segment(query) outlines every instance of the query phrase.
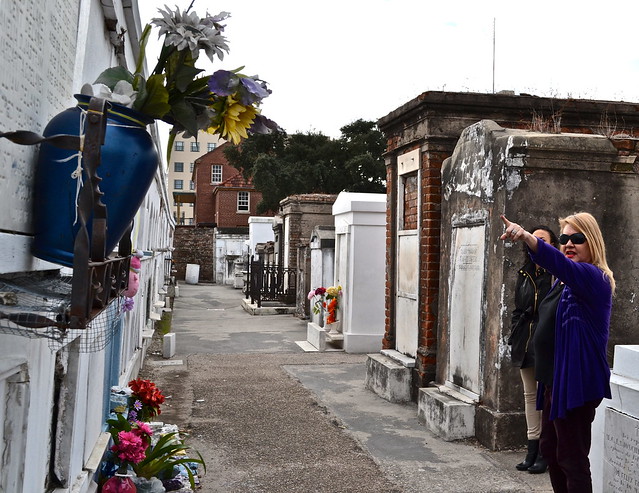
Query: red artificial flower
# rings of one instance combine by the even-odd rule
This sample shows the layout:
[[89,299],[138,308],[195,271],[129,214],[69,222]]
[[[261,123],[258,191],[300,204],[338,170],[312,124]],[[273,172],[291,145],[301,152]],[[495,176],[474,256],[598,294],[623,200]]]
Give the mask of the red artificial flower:
[[145,410],[150,417],[161,414],[160,405],[165,402],[165,398],[161,391],[156,387],[154,383],[149,380],[139,379],[130,381],[128,385],[131,389],[134,396],[142,402],[146,409],[143,409],[143,415]]
[[337,299],[332,299],[328,304],[327,311],[328,309],[329,314],[326,321],[328,324],[336,322],[336,316],[337,306],[338,302]]

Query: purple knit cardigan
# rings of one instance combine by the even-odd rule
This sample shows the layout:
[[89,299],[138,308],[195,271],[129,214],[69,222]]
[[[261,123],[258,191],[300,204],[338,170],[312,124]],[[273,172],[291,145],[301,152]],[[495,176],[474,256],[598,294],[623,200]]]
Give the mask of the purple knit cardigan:
[[588,401],[604,398],[611,398],[610,381],[610,370],[606,356],[612,300],[612,291],[609,279],[599,268],[589,263],[575,262],[567,258],[558,250],[542,241],[538,241],[538,253],[529,253],[534,262],[549,271],[566,285],[557,307],[554,366],[550,419],[565,418],[567,411],[581,406]]

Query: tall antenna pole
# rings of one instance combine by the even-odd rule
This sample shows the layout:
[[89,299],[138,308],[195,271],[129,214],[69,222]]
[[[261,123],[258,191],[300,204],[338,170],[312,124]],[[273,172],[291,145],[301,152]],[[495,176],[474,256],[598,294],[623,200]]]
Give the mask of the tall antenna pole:
[[495,92],[495,30],[496,18],[493,18],[493,68],[492,66],[493,70],[492,76],[493,74],[492,81],[492,89],[493,95]]

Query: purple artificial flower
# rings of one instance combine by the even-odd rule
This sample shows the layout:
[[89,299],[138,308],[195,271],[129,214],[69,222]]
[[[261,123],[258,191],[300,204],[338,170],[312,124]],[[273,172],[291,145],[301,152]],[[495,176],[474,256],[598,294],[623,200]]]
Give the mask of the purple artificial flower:
[[130,410],[128,414],[128,420],[132,422],[137,420],[137,412],[134,410]]
[[134,302],[133,298],[129,297],[126,297],[123,303],[122,308],[123,311],[127,312],[132,310],[134,306]]
[[242,77],[240,80],[241,84],[239,89],[240,103],[246,106],[261,102],[262,99],[269,96],[271,92],[267,87],[265,82],[260,80],[256,75],[252,77]]
[[249,133],[254,134],[269,134],[273,132],[278,132],[282,130],[277,123],[267,118],[260,114],[256,114],[255,118],[248,130]]
[[141,401],[140,400],[136,400],[133,405],[134,408],[138,411],[140,411],[143,407],[143,405]]
[[249,77],[237,74],[234,72],[223,70],[218,70],[210,76],[208,84],[209,90],[216,95],[224,97],[238,94],[240,104],[247,106],[255,104],[259,104],[261,100],[270,95],[272,91],[267,88],[267,84],[256,76]]
[[208,86],[210,91],[215,94],[223,97],[232,95],[236,92],[239,85],[239,78],[235,73],[224,70],[218,70],[211,75],[208,82]]

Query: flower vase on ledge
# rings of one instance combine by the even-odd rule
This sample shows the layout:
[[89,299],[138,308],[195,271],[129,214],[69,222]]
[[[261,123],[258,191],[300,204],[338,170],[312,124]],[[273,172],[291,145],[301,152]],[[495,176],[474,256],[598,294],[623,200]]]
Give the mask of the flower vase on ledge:
[[341,322],[342,321],[338,320],[332,323],[326,323],[324,328],[327,329],[327,335],[330,337],[334,337],[338,335],[341,335]]
[[[136,215],[155,177],[159,159],[154,142],[145,127],[154,121],[139,112],[112,102],[107,113],[107,123],[104,145],[100,148],[101,162],[96,172],[102,180],[99,184],[103,202],[107,207],[107,229],[105,250],[107,254],[113,251]],[[38,258],[69,267],[73,267],[75,237],[80,227],[76,210],[81,179],[86,179],[86,169],[77,152],[42,143],[34,178],[34,231],[33,254]],[[58,134],[79,135],[85,132],[85,117],[91,97],[77,94],[78,105],[60,113],[51,120],[44,131],[44,137]],[[90,234],[92,222],[88,224]],[[78,165],[83,165],[80,173]]]
[[102,487],[102,493],[136,493],[137,489],[132,479],[131,480],[131,475],[127,474],[116,473],[115,475],[107,480]]

